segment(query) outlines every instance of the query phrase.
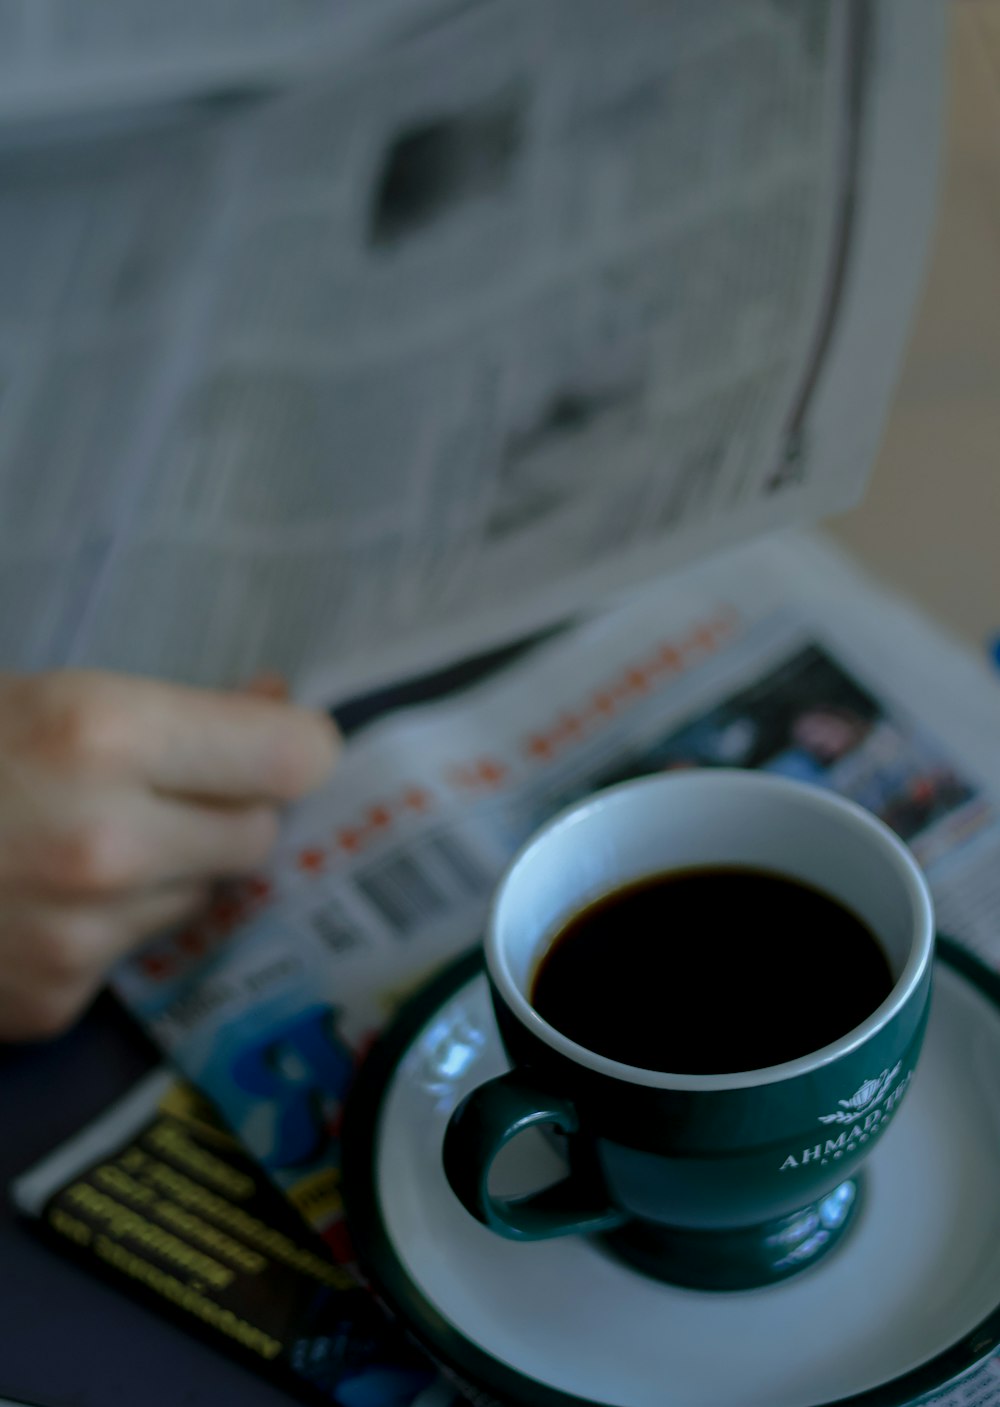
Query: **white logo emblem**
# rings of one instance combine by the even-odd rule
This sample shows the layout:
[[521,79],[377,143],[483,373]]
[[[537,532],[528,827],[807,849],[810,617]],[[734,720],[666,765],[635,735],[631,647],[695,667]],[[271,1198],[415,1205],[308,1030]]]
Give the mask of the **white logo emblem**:
[[901,1069],[901,1061],[890,1070],[885,1068],[877,1077],[867,1079],[849,1099],[839,1100],[840,1110],[831,1114],[818,1116],[822,1123],[851,1123],[882,1102]]

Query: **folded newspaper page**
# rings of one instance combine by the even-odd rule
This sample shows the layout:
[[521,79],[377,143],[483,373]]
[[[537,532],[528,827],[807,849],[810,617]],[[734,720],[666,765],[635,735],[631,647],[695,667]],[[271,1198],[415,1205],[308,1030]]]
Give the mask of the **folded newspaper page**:
[[[939,0],[671,0],[478,0],[278,98],[86,142],[54,143],[0,156],[0,663],[25,670],[70,661],[229,685],[264,667],[286,673],[303,697],[323,703],[543,627],[719,546],[849,505],[864,486],[898,366],[932,215],[945,28]],[[138,36],[146,4],[37,0],[71,29],[131,6]],[[321,21],[386,7],[342,3],[298,8],[304,34]],[[188,18],[236,13],[219,2],[180,10]],[[275,11],[250,4],[247,36]]]
[[[555,811],[601,785],[656,771],[695,767],[757,767],[834,789],[874,811],[910,844],[930,878],[942,929],[1000,967],[1000,687],[986,666],[818,539],[788,535],[732,550],[714,562],[699,565],[538,647],[500,674],[444,701],[401,710],[355,735],[329,788],[291,813],[271,869],[221,896],[203,921],[159,939],[118,969],[116,989],[186,1076],[213,1100],[236,1135],[335,1250],[341,1245],[337,1129],[353,1066],[402,999],[445,962],[479,941],[492,889],[515,849]],[[975,1401],[1000,1402],[1000,1381],[987,1396]]]

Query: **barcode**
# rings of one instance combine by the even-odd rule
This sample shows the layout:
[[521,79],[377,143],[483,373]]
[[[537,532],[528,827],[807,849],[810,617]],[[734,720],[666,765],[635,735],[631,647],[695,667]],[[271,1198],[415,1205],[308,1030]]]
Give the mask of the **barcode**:
[[324,907],[310,915],[311,922],[318,936],[329,949],[338,954],[347,952],[365,945],[365,938],[359,925],[355,923],[334,903],[327,903]]
[[427,923],[446,916],[450,910],[489,893],[495,878],[472,852],[450,833],[438,832],[421,838],[419,842],[404,849],[399,849],[355,872],[354,881],[359,891],[397,936],[406,937]]
[[470,895],[476,896],[489,892],[495,880],[474,856],[449,833],[440,832],[425,838],[425,847],[436,856]]

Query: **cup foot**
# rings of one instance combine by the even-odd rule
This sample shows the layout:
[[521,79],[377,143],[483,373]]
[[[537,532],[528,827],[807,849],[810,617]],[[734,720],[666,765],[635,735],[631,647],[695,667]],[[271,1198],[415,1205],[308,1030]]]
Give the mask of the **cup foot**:
[[777,1282],[817,1263],[838,1244],[855,1219],[861,1198],[859,1177],[843,1182],[827,1195],[787,1216],[750,1227],[721,1230],[691,1230],[635,1220],[599,1238],[612,1254],[650,1277],[676,1285],[707,1290],[730,1291],[750,1289]]

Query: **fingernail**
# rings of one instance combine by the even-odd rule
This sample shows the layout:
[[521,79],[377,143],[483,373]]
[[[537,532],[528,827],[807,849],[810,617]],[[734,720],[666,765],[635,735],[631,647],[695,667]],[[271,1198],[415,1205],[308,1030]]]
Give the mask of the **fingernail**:
[[254,676],[248,683],[243,686],[243,691],[258,697],[270,699],[276,701],[286,701],[289,697],[289,689],[287,681],[283,676],[275,672],[263,671]]

